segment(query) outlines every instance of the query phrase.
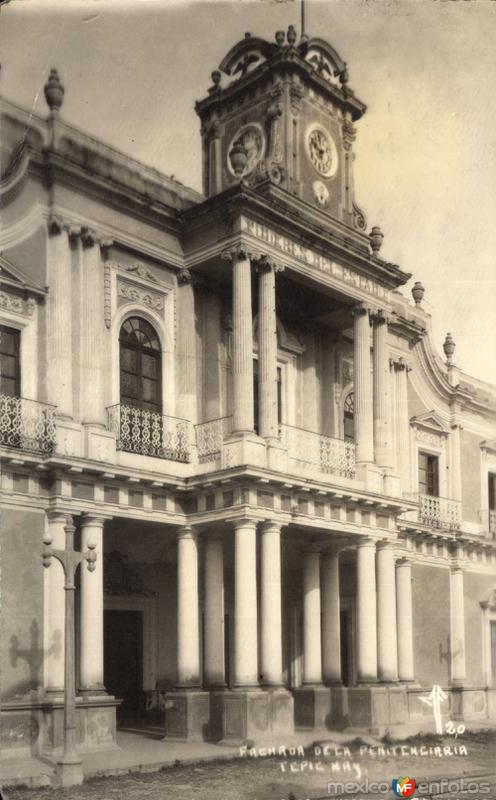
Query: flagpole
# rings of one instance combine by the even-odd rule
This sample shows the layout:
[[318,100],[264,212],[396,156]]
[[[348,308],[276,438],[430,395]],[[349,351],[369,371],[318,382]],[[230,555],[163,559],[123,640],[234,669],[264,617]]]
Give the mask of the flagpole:
[[301,0],[301,36],[303,36],[305,32],[305,15],[304,0]]

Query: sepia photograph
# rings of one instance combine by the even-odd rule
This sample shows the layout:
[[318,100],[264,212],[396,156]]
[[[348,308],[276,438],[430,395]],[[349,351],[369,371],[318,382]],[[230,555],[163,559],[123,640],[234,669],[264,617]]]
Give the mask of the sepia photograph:
[[0,800],[395,800],[496,800],[496,2],[477,0],[6,0],[0,11]]

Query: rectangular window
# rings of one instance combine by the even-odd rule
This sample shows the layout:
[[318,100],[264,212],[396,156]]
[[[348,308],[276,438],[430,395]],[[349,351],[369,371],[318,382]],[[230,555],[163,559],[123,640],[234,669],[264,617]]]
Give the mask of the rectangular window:
[[492,473],[488,473],[488,486],[489,508],[492,511],[496,511],[496,474]]
[[16,397],[20,397],[20,331],[4,326],[0,326],[0,360],[1,364],[0,375],[0,393],[9,396]]
[[439,496],[439,457],[420,451],[418,455],[418,475],[419,493],[434,496]]

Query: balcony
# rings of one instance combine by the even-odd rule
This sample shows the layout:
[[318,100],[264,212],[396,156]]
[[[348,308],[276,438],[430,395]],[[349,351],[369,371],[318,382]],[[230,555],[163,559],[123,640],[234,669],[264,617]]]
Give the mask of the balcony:
[[436,496],[419,493],[411,495],[409,499],[418,502],[419,506],[415,511],[409,512],[405,515],[405,519],[410,519],[432,528],[446,530],[456,530],[460,529],[462,521],[462,511],[460,502],[443,497]]
[[40,402],[2,394],[0,398],[0,445],[23,450],[45,456],[51,455],[55,448],[56,439],[55,406]]
[[190,447],[191,425],[188,420],[173,417],[127,405],[117,404],[107,409],[108,429],[116,434],[117,440],[116,445],[118,450],[185,463],[190,462]]
[[281,443],[287,448],[289,458],[293,460],[296,468],[304,472],[314,470],[327,474],[349,478],[355,478],[355,447],[354,443],[341,440],[319,433],[283,424],[280,428]]
[[195,425],[196,444],[199,463],[208,463],[216,460],[220,457],[222,444],[225,438],[232,430],[232,416],[228,417],[222,417]]

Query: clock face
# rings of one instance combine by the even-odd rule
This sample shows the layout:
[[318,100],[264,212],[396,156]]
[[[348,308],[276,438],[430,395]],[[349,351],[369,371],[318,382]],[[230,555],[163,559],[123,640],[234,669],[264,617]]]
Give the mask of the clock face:
[[326,178],[332,177],[336,172],[338,164],[338,160],[336,147],[332,138],[328,131],[319,124],[312,124],[307,131],[306,141],[307,153],[314,168],[321,177]]
[[[227,165],[230,172],[238,177],[243,177],[250,174],[255,168],[261,159],[263,155],[265,147],[265,138],[261,126],[255,123],[251,123],[240,128],[232,139],[227,152]],[[236,155],[238,158],[241,150],[241,161],[236,161]]]

